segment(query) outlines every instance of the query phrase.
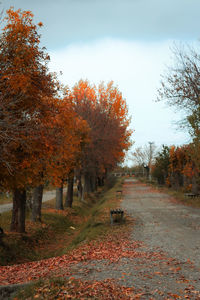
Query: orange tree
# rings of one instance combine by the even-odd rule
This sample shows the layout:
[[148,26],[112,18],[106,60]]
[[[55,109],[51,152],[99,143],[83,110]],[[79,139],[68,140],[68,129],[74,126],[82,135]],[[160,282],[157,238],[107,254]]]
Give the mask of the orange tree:
[[[57,105],[57,112],[54,119],[52,124],[53,128],[55,142],[51,141],[51,144],[54,145],[54,150],[47,164],[46,169],[46,175],[48,179],[53,185],[57,187],[56,208],[59,209],[63,209],[63,183],[67,180],[70,184],[73,172],[80,159],[81,152],[88,138],[88,131],[89,129],[86,121],[83,120],[76,114],[74,105],[71,98],[69,94],[65,92],[65,96],[63,100],[58,100]],[[71,199],[66,199],[65,205],[71,207],[72,203],[70,203]],[[73,186],[68,185],[68,194]]]
[[38,27],[43,24],[34,25],[32,12],[19,10],[15,11],[11,8],[7,12],[6,20],[7,24],[3,29],[0,39],[0,67],[1,71],[0,76],[0,112],[1,116],[0,129],[0,133],[4,132],[0,137],[0,143],[2,151],[0,175],[1,187],[12,190],[13,194],[13,209],[11,229],[20,232],[25,232],[25,215],[26,187],[31,184],[37,179],[39,158],[44,155],[44,151],[46,147],[44,133],[45,126],[43,122],[48,116],[52,107],[49,103],[56,93],[58,86],[52,74],[48,73],[47,64],[49,60],[49,56],[39,47],[40,37],[37,32]]
[[186,190],[195,192],[196,194],[198,191],[199,180],[198,182],[199,174],[199,170],[198,165],[196,162],[198,155],[199,154],[194,152],[197,150],[193,143],[177,147],[173,146],[169,147],[164,145],[162,149],[155,158],[155,162],[153,168],[153,177],[157,179],[159,184],[165,184],[165,183],[169,186],[176,188],[176,189],[182,187]]
[[125,156],[126,151],[128,150],[131,145],[130,139],[132,132],[129,128],[130,123],[130,119],[128,115],[128,111],[126,101],[123,97],[121,92],[114,86],[113,82],[109,82],[106,87],[102,82],[98,88],[98,97],[100,106],[105,115],[106,121],[104,122],[104,126],[103,135],[106,142],[107,149],[105,149],[105,154],[102,158],[104,167],[109,170],[115,168],[116,164],[122,162]]
[[194,144],[189,144],[181,147],[176,147],[172,146],[170,149],[169,154],[170,154],[169,159],[168,180],[168,184],[172,186],[177,188],[179,187],[183,187],[196,193],[198,190],[198,182],[199,170],[195,160],[193,160],[194,154],[191,152],[197,149],[192,145]]
[[76,109],[77,114],[84,120],[86,120],[90,128],[89,135],[90,142],[85,147],[81,159],[81,167],[79,170],[79,185],[82,192],[81,184],[80,183],[82,174],[84,181],[82,196],[90,192],[95,191],[98,182],[102,181],[102,179],[108,171],[115,167],[117,163],[121,162],[124,158],[125,152],[130,146],[130,139],[131,131],[127,129],[130,122],[128,117],[128,113],[125,99],[123,99],[122,95],[117,88],[113,86],[113,83],[109,83],[106,87],[102,84],[97,88],[89,84],[89,82],[81,80],[73,87],[72,94],[73,99]]

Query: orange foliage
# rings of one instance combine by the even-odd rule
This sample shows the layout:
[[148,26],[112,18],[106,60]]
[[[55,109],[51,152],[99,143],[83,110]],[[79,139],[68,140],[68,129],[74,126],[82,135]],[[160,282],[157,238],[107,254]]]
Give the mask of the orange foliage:
[[170,162],[169,169],[168,184],[170,185],[173,181],[176,176],[178,178],[182,177],[184,182],[184,178],[187,179],[186,186],[187,184],[187,188],[192,186],[191,183],[188,183],[188,180],[190,180],[198,174],[198,169],[193,158],[192,154],[193,148],[192,144],[190,144],[179,147],[172,146],[170,149]]
[[1,185],[11,189],[16,188],[21,188],[38,180],[38,175],[41,160],[44,159],[44,153],[47,152],[46,156],[48,156],[49,145],[48,142],[47,126],[53,113],[53,97],[57,94],[58,85],[54,76],[48,72],[47,65],[49,58],[47,54],[39,48],[40,39],[37,33],[37,26],[32,23],[33,15],[29,10],[24,12],[20,10],[14,11],[12,8],[7,11],[7,25],[4,27],[0,42],[0,64],[1,68],[0,83],[0,110],[1,114],[0,131],[4,133],[0,136],[1,154],[1,166],[0,175]]
[[126,151],[130,145],[130,137],[132,132],[127,128],[130,122],[128,118],[128,112],[125,99],[123,99],[121,92],[119,92],[117,88],[113,86],[113,82],[111,82],[105,87],[103,83],[99,85],[98,90],[95,86],[91,86],[88,81],[80,80],[74,87],[72,91],[72,96],[76,112],[82,119],[86,120],[90,128],[89,136],[90,138],[90,142],[85,149],[82,158],[82,166],[85,171],[90,172],[103,172],[107,169],[111,169],[119,162],[123,160]]
[[55,116],[52,130],[54,131],[53,141],[50,142],[54,147],[51,157],[47,165],[47,175],[49,180],[56,186],[60,186],[62,182],[66,179],[71,169],[74,169],[79,162],[82,149],[84,145],[88,140],[88,133],[89,129],[86,121],[85,121],[78,117],[74,109],[74,105],[71,100],[70,96],[66,97],[62,100],[58,100],[57,107],[57,113]]

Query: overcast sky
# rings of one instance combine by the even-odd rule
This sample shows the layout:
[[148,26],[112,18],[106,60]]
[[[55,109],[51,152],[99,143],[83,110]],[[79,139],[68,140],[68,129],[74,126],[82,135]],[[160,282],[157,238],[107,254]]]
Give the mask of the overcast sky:
[[185,42],[193,44],[200,38],[200,0],[82,0],[0,0],[2,8],[7,9],[12,5],[15,9],[31,10],[35,16],[35,22],[43,21],[44,25],[40,32],[42,36],[42,45],[46,47],[51,56],[50,67],[52,71],[62,71],[63,75],[59,78],[63,83],[72,86],[80,79],[88,79],[91,83],[113,80],[122,92],[127,101],[132,121],[131,127],[135,130],[133,137],[136,146],[142,145],[152,141],[158,145],[165,144],[171,145],[187,143],[189,138],[186,132],[177,131],[174,124],[181,116],[163,103],[155,103],[156,97],[160,82],[160,74],[165,72],[166,66],[172,64],[170,47],[176,42]]

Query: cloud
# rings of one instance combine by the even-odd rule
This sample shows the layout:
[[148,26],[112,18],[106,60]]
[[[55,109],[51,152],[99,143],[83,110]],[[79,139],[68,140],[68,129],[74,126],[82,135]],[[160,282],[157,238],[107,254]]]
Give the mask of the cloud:
[[128,39],[135,40],[154,40],[181,39],[185,40],[196,39],[200,38],[200,21],[199,17],[200,5],[200,0],[170,0],[166,1],[156,0],[89,0],[61,0],[57,1],[51,0],[37,0],[33,1],[21,0],[7,0],[2,3],[2,8],[8,8],[11,4],[16,8],[28,9],[32,10],[35,16],[36,22],[41,21],[44,23],[44,27],[41,31],[43,44],[51,49],[60,48],[73,42],[80,41],[84,42],[107,37]]
[[160,74],[164,72],[165,66],[170,63],[170,52],[169,47],[172,42],[168,41],[160,43],[144,43],[134,42],[112,39],[105,39],[85,44],[73,44],[65,48],[58,51],[51,52],[51,69],[57,71],[63,71],[61,79],[63,83],[71,87],[80,79],[87,79],[92,83],[97,84],[102,81],[106,82],[113,80],[120,90],[127,101],[129,112],[132,117],[132,127],[135,131],[134,136],[134,140],[139,144],[143,144],[151,140],[159,144],[167,143],[168,144],[178,144],[186,142],[188,138],[184,133],[176,132],[172,127],[172,123],[179,118],[178,114],[176,114],[162,103],[155,103],[157,94],[156,90],[159,86]]

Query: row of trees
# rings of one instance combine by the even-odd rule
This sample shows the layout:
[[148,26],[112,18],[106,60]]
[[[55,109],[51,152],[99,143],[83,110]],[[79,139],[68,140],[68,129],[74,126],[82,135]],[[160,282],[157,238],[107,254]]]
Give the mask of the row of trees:
[[7,12],[7,24],[3,29],[0,38],[0,160],[0,190],[10,190],[13,194],[13,206],[11,230],[25,232],[25,220],[26,194],[27,190],[33,189],[32,214],[33,220],[41,219],[41,205],[43,186],[46,181],[50,182],[57,187],[57,194],[56,209],[63,209],[63,185],[67,180],[68,184],[67,198],[65,204],[71,208],[73,197],[73,191],[74,175],[78,180],[78,189],[80,199],[84,200],[85,195],[95,190],[109,171],[122,161],[130,145],[131,132],[128,128],[130,122],[126,102],[118,88],[111,82],[107,85],[101,84],[97,87],[86,81],[79,81],[71,90],[67,88],[63,89],[57,79],[56,75],[49,72],[48,68],[49,56],[44,48],[39,48],[40,36],[37,31],[43,24],[34,25],[31,11],[15,11],[11,8]]
[[199,183],[200,185],[198,163],[197,158],[199,154],[195,153],[197,149],[193,143],[181,146],[171,146],[163,145],[161,149],[156,151],[156,147],[154,144],[150,147],[148,146],[140,147],[136,148],[132,155],[132,159],[135,163],[135,166],[133,167],[133,171],[136,176],[143,177],[156,180],[158,184],[162,185],[166,185],[175,189],[179,189],[180,188],[186,191],[191,191],[194,193],[199,193]]
[[182,188],[186,191],[191,191],[194,193],[199,193],[199,171],[196,165],[196,160],[193,160],[193,151],[195,151],[194,145],[192,143],[190,144],[177,147],[173,146],[169,147],[164,145],[162,149],[158,154],[155,159],[155,163],[153,167],[153,171],[152,174],[154,178],[156,178],[159,184],[165,184],[176,189]]
[[192,140],[190,144],[185,145],[178,147],[173,146],[171,147],[163,146],[163,148],[157,156],[154,170],[154,175],[160,183],[167,183],[175,188],[182,186],[196,193],[198,193],[200,189],[200,56],[199,51],[193,48],[180,45],[182,46],[175,46],[173,50],[174,58],[174,64],[168,70],[162,78],[161,87],[158,92],[158,101],[167,101],[168,104],[183,112],[184,117],[180,123],[181,128],[189,132]]
[[[150,149],[148,146],[137,148],[132,156],[137,163],[137,171],[145,176],[148,175],[148,171],[152,166],[152,176],[157,180],[159,184],[166,184],[177,189],[178,188],[183,188],[194,193],[199,193],[200,187],[200,56],[198,51],[192,48],[181,45],[182,46],[175,46],[173,50],[174,58],[173,66],[169,67],[168,69],[162,77],[161,86],[158,92],[158,101],[166,101],[171,106],[182,112],[184,117],[179,124],[181,128],[188,131],[191,137],[191,143],[181,146],[163,146],[161,150],[157,153],[154,152],[154,158],[151,164],[150,159]],[[153,151],[155,148],[151,148]]]

